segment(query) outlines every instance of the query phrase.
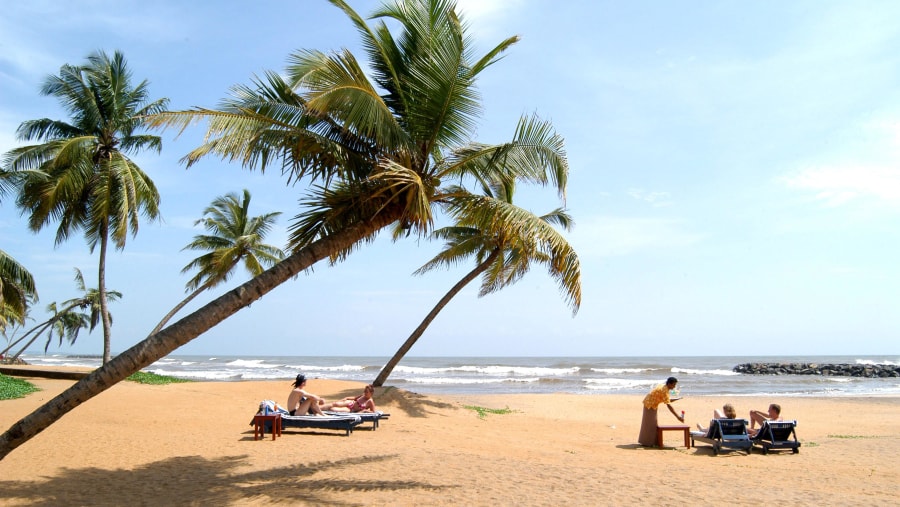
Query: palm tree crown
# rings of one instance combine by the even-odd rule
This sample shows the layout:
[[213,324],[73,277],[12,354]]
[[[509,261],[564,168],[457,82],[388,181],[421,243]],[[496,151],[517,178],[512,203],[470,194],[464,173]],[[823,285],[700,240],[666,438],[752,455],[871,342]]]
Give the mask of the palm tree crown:
[[0,332],[5,332],[8,325],[15,323],[24,324],[26,314],[30,303],[37,300],[37,292],[32,275],[20,264],[5,252],[0,249]]
[[[291,228],[290,246],[293,250],[379,216],[385,224],[396,222],[423,235],[433,225],[432,204],[451,201],[458,195],[441,189],[442,182],[470,178],[478,180],[517,179],[545,184],[551,181],[563,195],[568,169],[562,140],[548,123],[533,117],[522,119],[510,142],[496,146],[470,142],[481,107],[475,84],[477,76],[519,38],[509,37],[479,59],[473,58],[471,43],[452,2],[441,0],[406,0],[387,5],[373,14],[372,19],[390,18],[400,23],[402,33],[395,38],[383,20],[371,27],[342,0],[330,0],[350,17],[360,34],[371,64],[371,82],[353,54],[346,50],[332,53],[306,50],[291,54],[285,76],[270,72],[249,86],[237,86],[220,110],[198,109],[155,116],[154,124],[184,128],[200,118],[209,120],[208,141],[184,157],[189,166],[209,154],[263,170],[278,160],[289,181],[307,177],[321,183],[311,188]],[[349,248],[339,248],[334,255],[344,255],[358,244],[354,241]],[[369,239],[381,226],[366,232],[363,239]]]
[[235,266],[242,262],[249,273],[255,276],[284,258],[284,252],[278,248],[261,242],[271,229],[280,212],[275,212],[253,217],[249,216],[250,192],[245,189],[241,199],[237,194],[231,193],[217,198],[204,211],[205,217],[196,221],[194,225],[203,225],[209,234],[197,236],[183,249],[209,252],[193,260],[183,268],[182,273],[186,273],[196,268],[199,272],[186,284],[186,290],[192,290],[205,285],[210,288],[227,281]]
[[281,213],[275,212],[253,217],[249,216],[250,192],[244,188],[242,200],[237,194],[232,193],[217,198],[204,211],[205,217],[196,221],[195,225],[203,225],[209,234],[196,236],[183,250],[197,250],[209,252],[196,258],[183,268],[182,273],[187,273],[196,268],[199,272],[185,285],[190,294],[171,310],[149,334],[155,334],[179,311],[203,291],[210,289],[226,281],[239,263],[243,262],[247,272],[254,276],[283,259],[285,255],[282,250],[262,242],[272,227],[275,220]]
[[[574,314],[578,311],[581,301],[580,263],[576,252],[553,225],[570,230],[574,222],[565,209],[559,208],[539,217],[513,204],[514,184],[496,182],[483,188],[484,196],[469,194],[453,202],[448,211],[456,220],[456,225],[434,231],[434,237],[445,241],[445,249],[414,273],[421,274],[441,266],[452,266],[473,255],[479,264],[496,252],[497,258],[484,268],[479,297],[498,291],[516,282],[529,271],[532,263],[545,265],[563,293]],[[477,201],[469,205],[464,201]]]
[[422,335],[439,313],[464,287],[478,276],[483,276],[479,297],[498,291],[516,282],[528,272],[532,263],[545,264],[549,273],[558,283],[574,313],[579,310],[581,299],[580,263],[575,251],[553,227],[553,223],[569,231],[573,223],[571,217],[561,208],[539,217],[514,205],[512,201],[514,185],[509,182],[484,186],[484,196],[468,195],[463,199],[481,201],[475,206],[462,205],[459,200],[453,202],[448,212],[457,219],[456,225],[435,230],[433,236],[445,240],[445,249],[414,273],[422,274],[438,267],[455,265],[470,257],[475,257],[477,264],[441,298],[381,370],[373,382],[373,386],[382,386],[392,371]]

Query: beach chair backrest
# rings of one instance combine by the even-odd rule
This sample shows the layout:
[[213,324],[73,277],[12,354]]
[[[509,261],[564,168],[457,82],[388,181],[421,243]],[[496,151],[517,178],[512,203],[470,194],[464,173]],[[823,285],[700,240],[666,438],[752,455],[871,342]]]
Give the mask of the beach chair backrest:
[[747,421],[743,419],[719,419],[718,421],[724,438],[737,438],[746,437],[748,434],[746,424],[747,426]]
[[706,438],[717,439],[721,438],[721,433],[722,435],[721,429],[719,425],[719,420],[713,418],[710,422],[709,427],[707,431]]
[[772,439],[776,441],[784,441],[789,440],[793,437],[795,423],[792,421],[766,421],[765,423],[769,430]]

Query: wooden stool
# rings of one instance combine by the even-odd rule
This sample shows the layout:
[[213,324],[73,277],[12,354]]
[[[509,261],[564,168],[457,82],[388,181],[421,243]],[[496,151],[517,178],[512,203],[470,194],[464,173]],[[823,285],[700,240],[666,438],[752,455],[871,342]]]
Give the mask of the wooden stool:
[[260,437],[264,438],[265,426],[266,421],[270,421],[272,425],[272,436],[274,441],[277,436],[281,436],[282,426],[281,414],[272,414],[268,415],[254,415],[254,440],[258,440]]
[[663,435],[664,431],[683,431],[684,435],[684,444],[689,450],[691,446],[690,443],[690,427],[687,425],[659,425],[657,431],[657,443],[660,448],[664,447],[663,446]]

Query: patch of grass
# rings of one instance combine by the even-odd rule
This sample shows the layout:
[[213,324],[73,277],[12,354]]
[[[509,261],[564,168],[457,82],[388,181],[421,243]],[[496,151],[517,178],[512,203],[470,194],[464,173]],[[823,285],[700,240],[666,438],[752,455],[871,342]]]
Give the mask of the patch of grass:
[[143,384],[160,385],[164,385],[174,383],[181,383],[192,382],[194,380],[177,378],[169,376],[155,374],[150,372],[139,371],[129,376],[126,380],[136,382]]
[[463,405],[463,408],[477,412],[480,419],[484,419],[487,414],[495,414],[499,415],[508,414],[516,412],[508,407],[501,409],[493,409],[479,406],[467,405]]
[[29,394],[40,390],[38,387],[24,380],[0,374],[0,400],[4,400],[20,398],[24,397]]
[[803,442],[803,445],[806,447],[818,447],[819,445],[818,443],[814,442]]
[[835,435],[831,434],[827,436],[830,438],[847,439],[863,439],[880,438],[876,436],[853,435]]

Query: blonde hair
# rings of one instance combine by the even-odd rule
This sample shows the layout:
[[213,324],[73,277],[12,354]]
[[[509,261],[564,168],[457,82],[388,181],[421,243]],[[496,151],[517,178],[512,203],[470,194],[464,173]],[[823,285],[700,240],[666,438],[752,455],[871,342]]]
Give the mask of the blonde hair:
[[736,412],[732,404],[728,403],[726,403],[723,407],[723,411],[725,416],[730,419],[735,419],[736,417]]

